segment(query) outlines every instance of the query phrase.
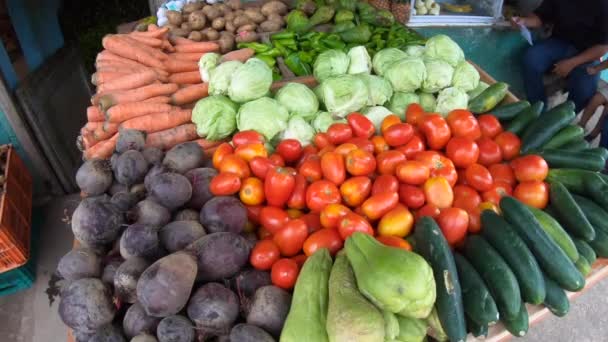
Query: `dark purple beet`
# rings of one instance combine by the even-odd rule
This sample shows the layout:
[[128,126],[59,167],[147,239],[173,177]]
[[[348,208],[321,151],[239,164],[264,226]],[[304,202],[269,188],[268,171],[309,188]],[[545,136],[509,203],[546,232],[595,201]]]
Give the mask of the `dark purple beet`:
[[192,186],[192,196],[187,206],[193,209],[200,210],[207,201],[215,196],[210,192],[209,185],[213,177],[215,177],[218,173],[214,168],[196,168],[185,173],[186,178],[189,180]]
[[238,234],[242,232],[247,222],[247,211],[244,205],[237,198],[229,196],[220,196],[212,198],[203,207],[200,214],[200,221],[203,225],[208,233],[225,232],[230,232]]
[[206,281],[217,281],[226,278],[232,277],[238,273],[241,268],[247,264],[249,257],[250,249],[245,239],[240,235],[228,232],[220,232],[206,235],[192,243],[187,249],[195,254],[197,259],[198,271],[197,280]]
[[239,313],[239,306],[238,297],[229,289],[218,283],[207,283],[199,288],[192,296],[188,304],[187,311],[188,317],[194,322],[204,335],[208,335],[215,336],[228,334]]

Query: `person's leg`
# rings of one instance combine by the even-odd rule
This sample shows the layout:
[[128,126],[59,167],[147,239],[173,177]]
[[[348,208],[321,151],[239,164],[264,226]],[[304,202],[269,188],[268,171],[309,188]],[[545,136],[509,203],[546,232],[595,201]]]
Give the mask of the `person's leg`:
[[531,102],[541,101],[546,102],[545,88],[543,82],[543,77],[546,72],[551,70],[556,62],[573,55],[577,52],[570,44],[555,38],[551,38],[539,42],[525,51],[523,61],[523,75],[527,98]]
[[585,139],[589,141],[591,141],[595,139],[601,132],[602,134],[602,139],[604,139],[604,133],[602,132],[608,132],[604,127],[606,122],[606,116],[608,112],[608,108],[606,107],[605,106],[597,122],[597,123],[593,129],[588,135]]
[[598,126],[596,127],[601,127],[601,137],[599,146],[603,147],[608,148],[608,120],[606,120],[606,116],[608,115],[608,108],[604,108],[604,109],[602,113],[602,117],[599,119],[603,122],[598,122]]
[[597,91],[597,87],[599,79],[599,75],[589,75],[586,69],[591,64],[584,64],[572,70],[567,79],[568,99],[573,101],[575,104],[576,112],[582,111]]
[[588,122],[596,111],[599,106],[604,104],[607,101],[601,93],[597,92],[590,100],[586,106],[581,117],[579,124],[584,129]]

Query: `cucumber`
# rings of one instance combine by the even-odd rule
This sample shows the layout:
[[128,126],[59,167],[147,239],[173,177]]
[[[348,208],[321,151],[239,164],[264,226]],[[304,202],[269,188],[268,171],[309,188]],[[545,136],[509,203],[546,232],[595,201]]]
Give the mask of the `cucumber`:
[[523,337],[527,332],[529,328],[529,317],[528,312],[526,306],[524,302],[520,301],[520,308],[517,316],[512,319],[503,318],[501,320],[506,329],[514,336],[519,337]]
[[596,173],[585,178],[583,182],[587,194],[600,206],[608,211],[608,186],[599,174]]
[[559,149],[544,149],[537,153],[539,155],[545,159],[545,160],[551,168],[575,168],[593,171],[598,171],[603,169],[605,165],[605,161],[598,153],[583,151],[574,151]]
[[478,235],[470,235],[465,242],[464,251],[465,255],[470,262],[484,280],[497,304],[501,317],[515,318],[519,311],[519,306],[521,295],[517,279],[507,264],[497,251],[482,237]]
[[579,258],[579,254],[573,240],[555,218],[549,213],[549,209],[545,212],[539,209],[528,206],[528,208],[532,213],[542,228],[552,239],[565,253],[572,262],[576,262]]
[[581,126],[575,125],[568,125],[562,129],[556,134],[548,141],[544,144],[542,146],[543,149],[552,148],[558,148],[572,141],[582,139],[584,136],[584,130]]
[[608,212],[596,203],[590,199],[582,196],[573,195],[574,200],[575,200],[583,212],[585,216],[589,221],[596,231],[601,229],[603,232],[608,234]]
[[495,107],[503,100],[506,95],[508,91],[508,84],[502,82],[498,82],[491,85],[480,94],[469,102],[468,106],[470,111],[476,114],[480,114],[487,113]]
[[604,160],[607,160],[608,158],[608,149],[607,149],[603,147],[597,147],[593,148],[590,148],[584,151],[596,153],[601,156]]
[[570,291],[579,291],[585,286],[585,280],[565,253],[542,228],[528,208],[524,204],[512,197],[506,196],[500,200],[500,207],[504,216],[524,241],[533,253],[542,269],[560,284],[564,288]]
[[533,104],[532,106],[525,109],[519,113],[517,115],[509,124],[506,129],[506,130],[518,135],[520,135],[530,123],[537,119],[541,114],[544,107],[544,103],[540,101]]
[[497,322],[499,318],[499,313],[495,302],[482,278],[471,264],[460,254],[454,251],[454,258],[458,273],[462,291],[463,303],[466,316],[481,325],[491,325]]
[[444,330],[451,341],[464,341],[467,335],[465,318],[461,288],[455,263],[450,247],[440,229],[434,220],[429,217],[424,217],[417,222],[415,229],[415,237],[417,241],[417,252],[431,265],[435,279],[441,279],[436,284],[436,299],[435,304],[440,322]]
[[583,139],[577,139],[579,140],[574,140],[568,143],[561,146],[560,148],[565,150],[578,151],[582,151],[590,148],[590,143]]
[[475,337],[477,338],[482,337],[482,340],[486,338],[488,334],[488,324],[479,324],[467,316],[466,322],[468,331]]
[[497,250],[507,263],[515,275],[517,279],[522,297],[526,302],[534,304],[539,304],[544,301],[545,293],[545,288],[541,270],[535,258],[524,242],[504,219],[493,211],[489,210],[484,210],[481,215],[482,228],[481,232],[483,237]]
[[573,239],[578,251],[581,256],[584,256],[587,261],[592,265],[596,261],[597,257],[594,250],[591,247],[588,243],[582,240],[578,239],[574,238],[576,239]]
[[569,230],[574,235],[581,238],[586,241],[590,241],[594,239],[595,235],[595,230],[581,209],[565,186],[559,182],[554,182],[550,184],[550,195],[551,205],[557,210],[558,221],[564,224],[565,228]]
[[596,236],[594,240],[589,242],[589,244],[593,249],[596,253],[597,256],[603,258],[607,258],[608,256],[608,234],[599,228],[596,232]]
[[526,153],[532,150],[537,149],[552,138],[559,131],[572,122],[575,117],[574,108],[574,102],[568,101],[544,113],[527,127],[525,132],[522,137],[521,153]]
[[586,277],[591,271],[591,266],[589,262],[585,257],[581,255],[575,264],[575,265],[582,275]]
[[519,101],[513,103],[505,104],[493,109],[491,114],[493,115],[501,121],[510,120],[514,118],[519,113],[526,108],[530,107],[530,103],[527,101]]
[[547,177],[545,181],[549,183],[558,182],[562,183],[569,191],[580,194],[586,194],[584,182],[585,179],[590,176],[597,173],[591,171],[578,169],[550,169]]
[[555,281],[551,279],[546,275],[544,275],[545,284],[546,288],[546,295],[545,299],[544,304],[555,316],[562,317],[566,315],[569,311],[570,305],[568,298],[565,292]]

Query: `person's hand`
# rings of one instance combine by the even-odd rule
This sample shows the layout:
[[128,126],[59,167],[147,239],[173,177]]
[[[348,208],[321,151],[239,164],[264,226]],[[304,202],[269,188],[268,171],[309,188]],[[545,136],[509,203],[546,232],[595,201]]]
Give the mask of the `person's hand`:
[[575,62],[571,59],[565,59],[556,63],[552,72],[563,78],[568,76],[571,71],[577,66]]
[[599,73],[599,69],[597,67],[593,66],[589,66],[588,68],[587,66],[587,73],[590,75],[595,75]]
[[516,16],[513,16],[510,21],[511,27],[514,29],[519,29],[521,25],[524,25],[525,27],[525,18],[520,17]]

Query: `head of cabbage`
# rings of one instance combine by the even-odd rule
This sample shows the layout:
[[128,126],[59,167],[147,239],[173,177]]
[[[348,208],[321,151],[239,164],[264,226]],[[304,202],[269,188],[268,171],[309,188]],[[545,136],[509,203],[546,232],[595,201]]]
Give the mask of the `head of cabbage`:
[[385,107],[381,106],[376,106],[372,107],[368,107],[362,110],[362,114],[368,118],[374,125],[377,134],[380,134],[381,130],[381,126],[382,122],[386,116],[393,114],[393,112]]
[[360,74],[359,77],[363,80],[367,87],[368,91],[368,100],[366,103],[367,106],[373,106],[382,105],[389,101],[393,94],[393,90],[391,84],[384,78],[379,76],[366,74]]
[[342,118],[334,118],[330,113],[326,112],[318,112],[315,117],[312,121],[311,124],[315,132],[326,132],[329,127],[330,126],[335,123],[346,123],[346,119]]
[[372,60],[372,64],[374,72],[378,75],[383,76],[385,72],[391,64],[401,59],[408,57],[406,53],[399,49],[395,48],[386,48],[377,52],[374,56]]
[[459,88],[467,92],[474,90],[479,84],[480,78],[479,73],[475,67],[466,61],[462,61],[455,68],[453,77],[452,82],[452,86]]
[[407,92],[413,92],[420,88],[423,82],[426,78],[427,73],[425,65],[422,59],[414,57],[406,57],[391,64],[384,74],[384,76],[391,84],[394,91]]
[[334,49],[327,50],[319,54],[313,65],[313,73],[315,78],[320,82],[332,77],[346,74],[349,68],[350,60],[347,54],[340,50]]
[[271,141],[276,135],[286,129],[289,118],[289,114],[286,108],[281,105],[278,101],[267,97],[263,97],[256,100],[248,102],[242,105],[238,111],[236,118],[237,122],[237,126],[240,131],[247,130],[254,130],[264,135],[267,141]]
[[395,92],[392,97],[389,103],[388,107],[390,111],[401,118],[403,120],[405,120],[405,114],[408,106],[413,103],[419,103],[420,100],[418,95],[415,93]]
[[468,105],[468,97],[467,93],[460,89],[455,87],[444,88],[438,95],[435,111],[439,113],[444,117],[448,115],[452,110],[459,109],[467,109]]
[[228,92],[229,97],[234,101],[238,103],[242,103],[260,98],[267,94],[273,81],[272,71],[266,63],[259,59],[255,58],[252,58],[237,68],[232,75]]
[[358,74],[363,73],[370,74],[372,66],[371,58],[369,55],[365,46],[355,46],[348,51],[347,55],[349,58],[349,65],[347,73],[350,74]]
[[229,136],[236,130],[236,118],[238,106],[225,96],[219,95],[214,96],[209,96],[198,101],[195,106],[192,112],[192,116],[191,120],[195,123],[198,135],[210,140],[220,140]]
[[440,90],[450,86],[451,84],[454,72],[454,68],[446,62],[436,59],[425,59],[424,61],[427,73],[425,79],[422,84],[422,91],[429,93],[434,93],[440,91]]
[[424,55],[425,47],[426,46],[420,45],[410,45],[405,48],[405,52],[408,56],[417,57],[421,57]]
[[227,95],[231,80],[234,73],[239,67],[244,64],[239,61],[229,61],[220,64],[216,67],[212,68],[209,72],[209,89],[208,91],[210,95]]
[[319,108],[319,103],[317,98],[313,91],[305,85],[298,83],[288,83],[277,92],[275,99],[288,110],[289,114],[293,116],[296,115],[301,117],[308,121],[313,119]]
[[199,69],[200,75],[201,73],[201,78],[203,82],[209,82],[210,76],[210,71],[215,68],[218,64],[221,56],[216,53],[206,53],[200,58],[198,63]]
[[292,116],[289,120],[287,124],[287,128],[280,134],[282,140],[289,139],[294,139],[299,141],[302,146],[306,146],[310,144],[314,138],[315,132],[312,126],[308,123],[301,117],[297,116]]
[[368,100],[368,90],[364,81],[359,77],[355,75],[342,75],[327,79],[321,83],[319,87],[315,91],[325,106],[326,110],[334,116],[340,117],[344,117],[351,112],[358,111],[364,106]]
[[460,62],[464,60],[464,53],[460,46],[449,37],[446,35],[437,35],[428,39],[426,43],[424,55],[427,58],[443,60],[453,67],[457,66]]
[[436,107],[436,99],[434,95],[429,93],[422,92],[418,92],[419,99],[419,103],[426,113],[427,112],[434,112]]

